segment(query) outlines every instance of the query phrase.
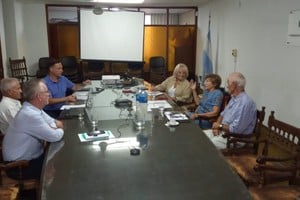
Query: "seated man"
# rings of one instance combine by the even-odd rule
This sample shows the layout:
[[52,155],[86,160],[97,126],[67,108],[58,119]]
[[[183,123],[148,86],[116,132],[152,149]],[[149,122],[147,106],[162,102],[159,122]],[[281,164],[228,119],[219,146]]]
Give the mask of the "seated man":
[[211,139],[218,149],[222,149],[226,147],[226,138],[222,137],[222,131],[227,132],[236,133],[251,134],[255,128],[256,120],[256,106],[253,100],[246,94],[245,90],[245,86],[246,82],[245,78],[240,72],[235,72],[230,74],[227,80],[227,86],[228,90],[232,97],[228,104],[220,115],[217,121],[213,123],[212,130],[205,131],[206,135]]
[[63,71],[63,67],[61,63],[59,61],[55,60],[53,62],[49,64],[50,66],[49,67],[48,74],[44,79],[45,82],[48,88],[51,95],[49,99],[49,105],[45,106],[44,110],[47,113],[51,116],[55,118],[59,116],[60,112],[60,108],[67,102],[73,102],[77,101],[75,96],[71,94],[67,95],[67,92],[70,91],[78,90],[85,86],[86,85],[91,83],[91,81],[89,80],[84,81],[83,84],[75,84],[69,80],[69,79],[62,75]]
[[0,103],[0,130],[2,134],[5,134],[6,130],[11,122],[21,107],[21,103],[20,102],[22,90],[21,91],[21,86],[18,79],[14,78],[5,78],[1,80],[0,87],[0,88],[2,95],[2,99]]
[[[62,122],[52,118],[42,110],[44,106],[48,104],[50,94],[43,80],[33,79],[27,82],[26,82],[23,88],[23,97],[25,101],[22,106],[19,112],[15,117],[9,126],[3,140],[3,157],[4,161],[9,162],[21,160],[29,160],[29,166],[22,170],[23,179],[38,179],[40,178],[44,157],[44,141],[51,142],[55,142],[61,140],[64,134]],[[6,171],[9,177],[17,179],[18,178],[19,170],[14,168]]]

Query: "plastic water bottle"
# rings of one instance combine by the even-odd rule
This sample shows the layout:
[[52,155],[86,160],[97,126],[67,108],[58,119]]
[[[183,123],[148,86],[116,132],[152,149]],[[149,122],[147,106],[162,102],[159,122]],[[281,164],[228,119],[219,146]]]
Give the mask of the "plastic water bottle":
[[140,89],[138,93],[136,95],[136,108],[135,119],[135,123],[138,129],[143,129],[145,124],[146,115],[147,111],[147,102],[148,96],[146,91],[141,89]]

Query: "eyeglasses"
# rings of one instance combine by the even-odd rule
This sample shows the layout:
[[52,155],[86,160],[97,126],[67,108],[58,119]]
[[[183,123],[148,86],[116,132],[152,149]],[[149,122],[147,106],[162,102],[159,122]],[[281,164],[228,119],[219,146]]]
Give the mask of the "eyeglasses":
[[48,89],[47,91],[40,91],[40,93],[49,93]]

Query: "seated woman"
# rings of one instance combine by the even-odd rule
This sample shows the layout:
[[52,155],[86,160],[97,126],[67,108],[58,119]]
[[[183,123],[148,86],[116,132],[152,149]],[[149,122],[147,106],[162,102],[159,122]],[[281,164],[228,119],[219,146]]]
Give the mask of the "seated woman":
[[182,63],[180,63],[176,65],[176,66],[171,77],[169,77],[164,81],[160,84],[154,87],[153,90],[156,91],[166,92],[167,96],[169,97],[176,102],[188,103],[192,101],[191,90],[189,82],[187,79],[188,75],[188,69],[186,65]]
[[195,82],[191,80],[190,84],[191,90],[192,88],[193,97],[195,102],[198,106],[195,111],[194,113],[189,113],[189,117],[197,121],[195,122],[200,124],[198,125],[203,129],[208,129],[212,127],[212,124],[208,119],[212,117],[217,117],[219,114],[223,98],[223,93],[219,88],[221,84],[221,79],[219,75],[215,74],[210,74],[205,77],[205,78],[203,95],[201,101],[200,99],[196,92],[196,84]]

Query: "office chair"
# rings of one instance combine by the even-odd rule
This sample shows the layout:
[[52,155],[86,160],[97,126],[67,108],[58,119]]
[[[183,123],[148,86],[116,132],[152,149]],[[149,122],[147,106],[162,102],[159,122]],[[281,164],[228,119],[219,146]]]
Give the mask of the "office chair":
[[[33,179],[29,179],[23,180],[22,177],[21,169],[27,166],[29,162],[30,161],[22,160],[7,163],[3,161],[2,154],[2,142],[3,136],[1,132],[0,133],[0,155],[1,153],[0,162],[0,188],[4,189],[4,192],[9,192],[9,195],[16,195],[20,192],[24,191],[25,190],[32,190],[32,189],[36,190],[36,195],[38,200],[39,194],[40,184],[39,180]],[[7,170],[12,168],[18,168],[20,171],[18,177],[19,175],[19,180],[11,178],[6,175],[6,170]]]
[[61,58],[61,63],[63,67],[63,75],[67,77],[70,80],[75,83],[80,83],[82,81],[80,72],[77,60],[78,59],[74,56],[65,56]]
[[83,72],[83,78],[84,80],[88,79],[93,80],[101,80],[103,74],[105,74],[105,63],[103,61],[93,60],[90,60],[86,61],[82,61],[81,64]]
[[[257,140],[250,140],[247,138],[240,138],[235,139],[236,142],[240,142],[240,144],[261,144],[261,151],[256,150],[245,154],[236,153],[234,152],[239,152],[239,146],[230,145],[231,151],[231,155],[226,157],[227,161],[234,170],[241,178],[247,186],[251,186],[262,187],[266,185],[277,183],[286,183],[293,184],[296,180],[299,168],[300,133],[300,129],[277,119],[274,116],[274,111],[271,111],[268,121],[268,128],[265,138]],[[276,148],[276,152],[270,150]]]
[[55,61],[55,59],[51,57],[42,57],[40,58],[39,59],[38,64],[39,68],[36,73],[36,77],[39,78],[44,78],[48,73],[50,62],[51,63]]
[[167,70],[165,60],[165,58],[161,56],[153,56],[155,57],[150,57],[149,63],[150,77],[150,82],[155,83],[153,84],[158,84],[162,82],[162,81],[166,79],[167,74]]
[[133,77],[144,78],[144,66],[143,62],[129,62],[128,65],[128,74]]

